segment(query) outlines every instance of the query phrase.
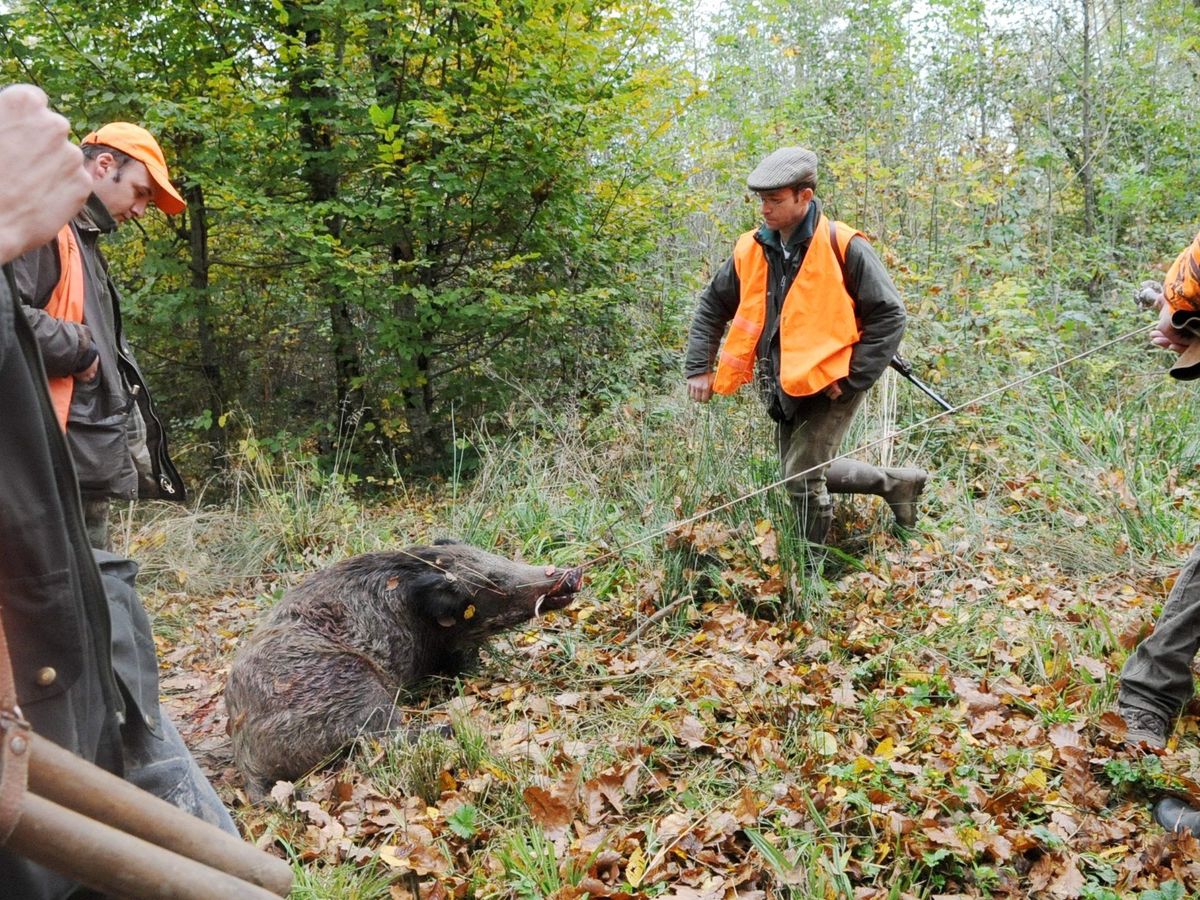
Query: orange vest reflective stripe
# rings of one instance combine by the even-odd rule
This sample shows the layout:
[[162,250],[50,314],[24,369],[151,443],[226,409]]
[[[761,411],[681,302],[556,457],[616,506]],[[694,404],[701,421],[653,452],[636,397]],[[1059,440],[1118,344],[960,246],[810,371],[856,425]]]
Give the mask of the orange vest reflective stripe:
[[[84,308],[84,282],[81,253],[70,224],[62,228],[56,237],[61,274],[44,311],[57,319],[82,324]],[[61,428],[66,431],[68,413],[76,381],[71,375],[48,378],[51,399]]]
[[[787,394],[798,397],[813,395],[848,374],[853,347],[860,338],[854,303],[844,284],[842,266],[832,244],[828,219],[821,213],[801,267],[784,300],[780,317],[781,385]],[[713,389],[717,393],[730,394],[752,380],[758,344],[766,319],[768,265],[765,252],[749,231],[738,238],[733,255],[740,286],[740,300],[720,354]],[[842,256],[857,231],[840,222],[834,223]]]

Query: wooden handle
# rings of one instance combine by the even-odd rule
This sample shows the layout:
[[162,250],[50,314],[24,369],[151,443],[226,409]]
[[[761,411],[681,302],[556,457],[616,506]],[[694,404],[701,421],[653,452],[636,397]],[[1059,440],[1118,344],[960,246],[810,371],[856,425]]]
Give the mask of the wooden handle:
[[[42,737],[31,733],[31,751],[28,767],[28,790],[46,800],[151,844],[265,889],[280,897],[286,897],[292,887],[292,870],[286,863],[144,791],[116,776],[89,763]],[[60,859],[70,857],[74,852],[70,844],[58,844]],[[10,840],[9,845],[19,852],[24,852]]]

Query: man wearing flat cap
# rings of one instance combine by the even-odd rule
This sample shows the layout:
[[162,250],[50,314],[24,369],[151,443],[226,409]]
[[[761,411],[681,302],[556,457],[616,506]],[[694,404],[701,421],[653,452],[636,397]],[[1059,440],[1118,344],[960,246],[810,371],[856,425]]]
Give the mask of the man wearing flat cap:
[[152,203],[169,216],[181,212],[186,204],[171,183],[162,149],[150,133],[136,124],[115,121],[86,136],[81,144],[85,168],[93,180],[93,192],[82,212],[47,245],[22,255],[12,264],[19,294],[42,355],[59,424],[65,430],[78,477],[89,537],[94,548],[109,550],[109,509],[111,499],[157,498],[184,501],[185,487],[168,455],[165,432],[151,402],[149,392],[122,333],[119,296],[99,246],[99,238],[132,219],[140,218]]
[[802,147],[784,147],[767,156],[746,180],[761,202],[763,225],[738,237],[734,250],[701,294],[689,334],[685,363],[689,397],[706,403],[714,393],[730,394],[753,381],[776,428],[782,471],[805,537],[810,544],[824,544],[834,516],[830,493],[875,494],[888,503],[899,526],[912,528],[916,519],[916,501],[929,476],[919,468],[882,468],[848,458],[826,463],[841,452],[841,443],[867,391],[886,370],[902,339],[906,316],[902,301],[883,264],[861,232],[826,217],[815,194],[818,157]]

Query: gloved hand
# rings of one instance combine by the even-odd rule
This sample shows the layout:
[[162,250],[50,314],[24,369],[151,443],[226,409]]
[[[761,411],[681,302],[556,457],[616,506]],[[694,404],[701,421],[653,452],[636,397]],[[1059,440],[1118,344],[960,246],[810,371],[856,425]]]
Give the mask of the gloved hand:
[[1164,301],[1162,282],[1147,280],[1140,283],[1134,294],[1134,300],[1138,307],[1148,310],[1158,310],[1162,305]]

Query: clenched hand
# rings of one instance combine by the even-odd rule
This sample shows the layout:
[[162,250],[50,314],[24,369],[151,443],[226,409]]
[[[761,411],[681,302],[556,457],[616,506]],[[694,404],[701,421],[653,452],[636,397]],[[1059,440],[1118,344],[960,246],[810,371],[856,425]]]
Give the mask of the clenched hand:
[[65,118],[49,109],[46,95],[35,86],[20,84],[0,90],[0,170],[6,174],[0,181],[0,263],[5,263],[26,251],[50,241],[83,205],[92,190],[92,177],[84,170],[82,152],[68,141],[69,126]]

